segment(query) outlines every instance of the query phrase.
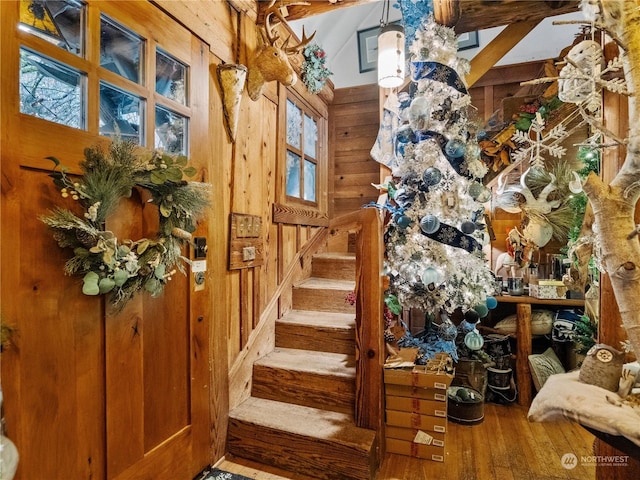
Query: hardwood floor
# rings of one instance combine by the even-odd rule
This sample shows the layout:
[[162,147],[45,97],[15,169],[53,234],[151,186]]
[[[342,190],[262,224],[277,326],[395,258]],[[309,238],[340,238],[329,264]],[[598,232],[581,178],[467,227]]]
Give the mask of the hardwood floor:
[[[527,420],[527,408],[516,405],[505,406],[488,403],[485,407],[485,420],[480,425],[464,426],[449,421],[445,444],[445,462],[440,463],[387,453],[376,480],[554,480],[558,479],[595,480],[595,465],[580,465],[580,457],[593,455],[593,436],[575,423],[568,422],[546,423],[532,423]],[[219,468],[259,480],[311,480],[303,476],[294,476],[274,470],[257,470],[264,467],[239,459],[226,459],[218,464]],[[562,466],[561,459],[564,454],[574,454],[578,458],[576,468],[568,469]]]

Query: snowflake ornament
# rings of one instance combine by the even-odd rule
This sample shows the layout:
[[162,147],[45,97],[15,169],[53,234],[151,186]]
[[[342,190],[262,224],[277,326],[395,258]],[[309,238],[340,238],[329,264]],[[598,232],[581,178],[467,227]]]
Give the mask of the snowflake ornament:
[[601,109],[602,90],[605,89],[614,93],[628,95],[627,87],[624,78],[607,78],[613,73],[622,70],[622,61],[617,57],[605,63],[603,52],[599,44],[591,39],[580,42],[571,49],[565,58],[567,65],[562,69],[558,80],[560,100],[568,103],[581,104],[588,112],[595,112]]
[[[528,146],[517,149],[513,154],[514,162],[528,160],[532,167],[545,168],[545,159],[542,154],[545,152],[550,155],[557,158],[562,158],[566,153],[566,148],[559,144],[568,134],[563,124],[561,123],[551,129],[543,136],[545,122],[541,115],[538,114],[531,124],[530,129],[526,132],[517,130],[515,134],[511,137],[513,141],[519,144],[528,144]],[[532,139],[532,133],[535,134],[535,139]]]

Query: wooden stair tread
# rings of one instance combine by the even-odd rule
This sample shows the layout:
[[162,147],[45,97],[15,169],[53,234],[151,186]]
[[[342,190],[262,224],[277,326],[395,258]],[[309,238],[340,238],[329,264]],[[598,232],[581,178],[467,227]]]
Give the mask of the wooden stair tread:
[[355,281],[349,280],[342,280],[322,278],[314,277],[310,277],[295,285],[294,288],[320,289],[333,290],[346,290],[353,291],[355,288]]
[[328,312],[305,310],[292,310],[276,321],[280,323],[295,324],[310,326],[315,326],[329,328],[346,328],[351,329],[355,328],[355,314],[351,313]]
[[284,369],[293,371],[335,376],[340,377],[355,378],[355,357],[352,355],[285,348],[276,348],[274,351],[256,361],[254,365],[259,366]]
[[312,438],[318,441],[328,442],[345,445],[366,452],[370,450],[375,441],[375,431],[356,427],[352,415],[254,397],[250,397],[230,412],[230,418],[236,420],[304,437]]
[[356,257],[355,258],[355,253],[337,252],[324,252],[322,253],[318,253],[313,255],[313,259],[329,260],[344,261],[355,261]]

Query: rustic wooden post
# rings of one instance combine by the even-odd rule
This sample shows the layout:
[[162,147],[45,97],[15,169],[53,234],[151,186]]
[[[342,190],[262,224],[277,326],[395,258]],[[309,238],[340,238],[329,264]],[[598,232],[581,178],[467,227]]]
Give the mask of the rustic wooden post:
[[532,308],[530,303],[518,303],[516,307],[517,317],[516,329],[517,341],[517,347],[516,370],[520,376],[517,378],[518,392],[518,402],[520,405],[527,406],[531,403],[532,395],[532,391],[531,384],[532,382],[528,360],[529,355],[532,353],[531,336],[531,322]]
[[373,429],[381,433],[384,419],[382,401],[384,352],[383,329],[383,285],[381,273],[384,247],[382,235],[382,226],[378,211],[373,208],[365,208],[360,212],[361,226],[357,240],[356,261],[356,289],[357,293],[356,314],[356,395],[355,416],[357,426]]

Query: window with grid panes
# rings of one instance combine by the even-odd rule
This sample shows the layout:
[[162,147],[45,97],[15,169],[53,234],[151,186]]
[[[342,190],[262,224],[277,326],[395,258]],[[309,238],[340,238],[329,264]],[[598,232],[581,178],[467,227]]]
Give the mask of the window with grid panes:
[[[76,0],[20,0],[20,29],[32,35],[36,40],[24,42],[20,49],[20,112],[52,122],[87,131],[97,131],[100,135],[112,137],[117,135],[143,146],[162,149],[168,153],[188,155],[190,111],[188,101],[189,67],[139,32],[134,31],[105,13],[100,13],[99,29],[90,34],[87,25],[87,4]],[[89,125],[87,118],[97,118],[98,125]],[[42,40],[58,48],[40,47]],[[98,110],[93,116],[88,110],[94,104]],[[92,73],[97,72],[97,82],[91,80]],[[98,64],[100,68],[93,70],[91,62]],[[100,52],[96,58],[88,52]],[[69,57],[69,52],[78,58]]]
[[302,201],[313,205],[317,204],[317,183],[319,146],[318,141],[318,116],[290,96],[287,100],[286,117],[286,168],[285,172],[286,186],[286,194],[288,198],[298,199]]

